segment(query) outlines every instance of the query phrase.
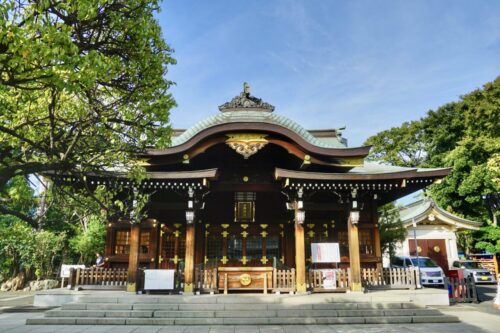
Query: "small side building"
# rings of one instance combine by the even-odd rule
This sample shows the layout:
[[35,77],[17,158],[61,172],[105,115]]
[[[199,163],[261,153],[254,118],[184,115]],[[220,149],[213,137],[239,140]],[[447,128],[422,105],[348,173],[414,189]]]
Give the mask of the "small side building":
[[482,223],[462,218],[452,214],[440,207],[430,198],[423,199],[400,208],[400,217],[408,232],[406,240],[399,246],[396,254],[403,256],[415,256],[417,247],[419,255],[429,257],[442,267],[446,274],[450,268],[454,261],[459,259],[458,252],[456,232],[466,230],[478,230]]

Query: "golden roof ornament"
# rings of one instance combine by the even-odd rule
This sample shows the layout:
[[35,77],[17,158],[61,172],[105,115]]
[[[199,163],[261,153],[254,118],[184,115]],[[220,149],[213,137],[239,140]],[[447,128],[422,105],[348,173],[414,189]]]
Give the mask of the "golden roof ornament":
[[227,134],[228,139],[226,140],[226,144],[238,153],[242,155],[246,159],[258,152],[262,148],[267,145],[268,141],[266,138],[267,134],[241,133],[236,133],[234,134]]

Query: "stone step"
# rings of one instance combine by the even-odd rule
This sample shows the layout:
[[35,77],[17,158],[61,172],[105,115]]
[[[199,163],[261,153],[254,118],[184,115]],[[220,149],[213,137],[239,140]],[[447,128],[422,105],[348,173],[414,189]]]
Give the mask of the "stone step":
[[192,311],[206,311],[211,310],[215,311],[230,310],[316,310],[342,310],[373,309],[418,309],[420,307],[412,303],[331,303],[309,304],[288,304],[260,303],[226,304],[222,303],[208,304],[179,304],[173,303],[169,304],[149,303],[124,304],[106,303],[69,303],[62,306],[62,310],[149,310],[154,311],[158,310],[169,311],[181,310]]
[[458,318],[454,316],[444,315],[423,315],[421,316],[394,316],[374,317],[370,316],[364,317],[355,316],[347,317],[319,317],[315,318],[307,317],[263,317],[259,318],[239,317],[190,318],[119,318],[115,317],[111,318],[103,317],[73,317],[57,318],[53,317],[37,318],[28,318],[26,324],[31,325],[265,325],[269,324],[274,325],[279,325],[330,324],[383,324],[418,323],[452,323],[459,322]]
[[223,296],[215,295],[211,296],[207,295],[201,296],[186,296],[178,295],[156,296],[143,295],[137,296],[114,297],[98,297],[84,296],[79,298],[78,303],[94,303],[137,304],[143,303],[152,304],[186,304],[184,303],[193,304],[208,304],[227,303],[231,304],[236,303],[280,303],[281,298],[274,295],[262,296],[234,296],[230,295]]
[[365,317],[394,316],[419,316],[438,315],[441,313],[434,309],[394,309],[358,310],[316,310],[312,309],[302,310],[293,309],[277,310],[227,310],[215,311],[199,310],[195,311],[181,310],[106,310],[102,311],[90,310],[60,310],[58,309],[45,312],[45,317],[98,317],[121,318],[223,318],[261,318],[284,317],[306,317],[310,318],[321,317]]

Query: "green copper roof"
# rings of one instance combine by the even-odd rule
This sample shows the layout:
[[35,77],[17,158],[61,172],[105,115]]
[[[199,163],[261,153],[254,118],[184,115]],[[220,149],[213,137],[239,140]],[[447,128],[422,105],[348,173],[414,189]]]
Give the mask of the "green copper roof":
[[448,212],[440,207],[430,198],[426,198],[410,204],[400,208],[399,209],[401,221],[406,225],[412,224],[413,221],[418,222],[417,223],[426,218],[433,210],[443,216],[439,219],[453,221],[455,225],[469,226],[473,228],[479,228],[483,223],[462,218]]
[[219,125],[230,123],[246,122],[259,123],[265,123],[272,124],[283,127],[292,131],[301,136],[307,142],[318,147],[325,148],[347,148],[346,144],[342,142],[340,138],[325,140],[320,140],[323,138],[317,138],[310,134],[306,129],[296,122],[286,117],[270,112],[266,112],[255,110],[238,110],[236,111],[228,111],[208,117],[192,126],[180,135],[176,137],[172,138],[172,146],[178,146],[188,141],[196,135],[206,129]]
[[448,168],[421,168],[403,167],[390,165],[379,161],[365,161],[363,166],[358,166],[351,169],[348,173],[357,174],[383,174],[410,171],[414,170],[418,173],[423,172],[445,170]]
[[417,168],[402,167],[385,164],[377,161],[365,161],[363,166],[353,167],[348,173],[363,174],[377,174],[392,173],[414,170]]

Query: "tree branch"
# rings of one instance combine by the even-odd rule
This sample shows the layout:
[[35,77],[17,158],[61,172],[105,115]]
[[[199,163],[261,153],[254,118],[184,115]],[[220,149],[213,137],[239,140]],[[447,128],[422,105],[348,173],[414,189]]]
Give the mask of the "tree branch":
[[31,226],[34,228],[37,228],[37,222],[32,218],[18,211],[9,208],[2,205],[0,205],[0,213],[2,213],[8,215],[14,216],[26,222]]

